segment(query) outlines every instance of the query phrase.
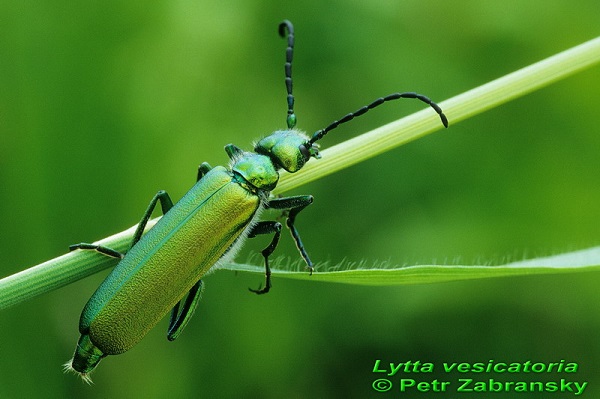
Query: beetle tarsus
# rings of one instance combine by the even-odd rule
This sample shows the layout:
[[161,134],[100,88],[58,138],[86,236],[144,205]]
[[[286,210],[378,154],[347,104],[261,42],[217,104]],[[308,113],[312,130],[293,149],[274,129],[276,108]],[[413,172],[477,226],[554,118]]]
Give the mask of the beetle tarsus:
[[92,250],[106,256],[118,259],[122,259],[125,255],[122,253],[107,247],[100,245],[93,244],[89,243],[80,243],[78,244],[74,244],[69,246],[69,251],[82,250]]
[[266,287],[262,288],[262,283],[257,290],[249,288],[249,292],[250,291],[258,295],[265,294],[269,292],[270,290],[270,284],[265,286]]

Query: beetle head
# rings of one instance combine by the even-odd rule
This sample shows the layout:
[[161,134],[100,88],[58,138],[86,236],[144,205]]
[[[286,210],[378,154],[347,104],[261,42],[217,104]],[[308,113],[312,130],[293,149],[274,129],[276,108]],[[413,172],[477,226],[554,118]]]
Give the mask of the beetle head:
[[258,153],[268,156],[277,168],[282,168],[287,171],[293,173],[301,169],[304,165],[311,157],[320,158],[318,150],[318,145],[309,143],[309,137],[297,130],[293,129],[287,130],[279,130],[257,142],[254,149]]

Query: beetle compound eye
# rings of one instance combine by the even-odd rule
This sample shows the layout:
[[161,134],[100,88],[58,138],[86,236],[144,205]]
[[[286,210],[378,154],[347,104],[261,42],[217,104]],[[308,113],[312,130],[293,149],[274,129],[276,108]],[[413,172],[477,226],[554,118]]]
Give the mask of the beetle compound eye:
[[301,144],[299,147],[299,150],[300,152],[307,161],[309,159],[311,155],[309,150],[307,148],[305,144]]
[[317,158],[315,159],[320,159],[321,157],[319,153],[319,148],[318,144],[309,144],[308,142],[304,144],[302,144],[298,147],[299,151],[302,155],[304,159],[306,163],[311,157]]
[[319,145],[317,144],[312,144],[309,142],[305,143],[307,144],[302,144],[299,148],[299,150],[305,158],[307,162],[311,157],[317,158],[315,159],[320,159],[321,157],[319,153]]

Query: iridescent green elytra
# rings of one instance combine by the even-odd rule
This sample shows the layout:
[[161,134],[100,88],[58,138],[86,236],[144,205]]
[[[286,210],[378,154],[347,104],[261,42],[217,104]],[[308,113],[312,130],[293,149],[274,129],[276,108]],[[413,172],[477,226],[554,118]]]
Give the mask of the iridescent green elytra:
[[[433,107],[447,128],[448,122],[440,107],[425,96],[412,92],[396,93],[380,98],[318,131],[310,137],[295,129],[296,121],[291,73],[294,39],[293,25],[288,21],[283,21],[279,26],[280,35],[287,38],[285,72],[288,104],[287,129],[277,131],[259,141],[252,152],[244,151],[230,143],[224,148],[230,159],[229,166],[212,168],[204,162],[198,169],[197,183],[174,206],[167,192],[160,191],[154,196],[135,233],[129,250],[124,254],[106,247],[84,243],[73,245],[70,249],[92,250],[121,260],[92,296],[84,308],[79,323],[80,338],[73,358],[64,366],[79,373],[89,383],[89,374],[105,356],[123,353],[132,347],[171,310],[171,315],[167,336],[170,341],[176,339],[190,319],[198,303],[202,289],[201,278],[218,265],[231,260],[245,239],[264,234],[274,234],[271,242],[262,252],[265,262],[265,287],[250,291],[260,294],[267,293],[271,287],[269,260],[279,241],[282,225],[275,221],[260,221],[259,217],[263,209],[277,209],[286,211],[288,227],[299,251],[312,274],[313,266],[294,225],[297,214],[314,201],[311,195],[274,198],[269,194],[277,185],[280,169],[296,173],[311,157],[320,158],[316,142],[336,127],[388,101],[404,98],[417,99]],[[159,201],[164,215],[144,236],[143,231],[154,209]]]

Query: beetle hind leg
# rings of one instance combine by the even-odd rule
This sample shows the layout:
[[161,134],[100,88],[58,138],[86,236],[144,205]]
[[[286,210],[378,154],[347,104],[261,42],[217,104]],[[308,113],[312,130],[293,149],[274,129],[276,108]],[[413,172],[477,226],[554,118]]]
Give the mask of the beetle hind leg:
[[98,252],[106,256],[114,258],[121,259],[126,255],[110,248],[100,245],[93,244],[87,243],[80,243],[69,246],[69,251],[73,251],[78,249],[85,250],[93,250]]
[[[136,229],[131,243],[130,248],[138,242],[141,238],[154,209],[159,201],[160,202],[163,214],[164,214],[173,207],[172,201],[166,191],[161,190],[153,197],[150,203]],[[73,251],[78,249],[85,250],[93,250],[107,256],[119,259],[123,259],[125,254],[117,251],[105,246],[88,243],[80,243],[69,246],[69,251]]]
[[152,199],[141,220],[138,225],[134,234],[130,248],[138,242],[141,238],[144,232],[146,226],[158,202],[160,202],[163,215],[167,213],[173,206],[173,202],[167,192],[161,189]]
[[[202,289],[202,282],[200,279],[190,290],[185,299],[177,303],[172,309],[167,334],[167,338],[169,341],[173,341],[178,337],[189,322],[195,311],[200,300]],[[181,312],[179,310],[181,306]]]
[[200,166],[199,164],[197,175],[197,180],[195,181],[200,181],[204,175],[205,175],[213,168],[207,162],[203,162]]

